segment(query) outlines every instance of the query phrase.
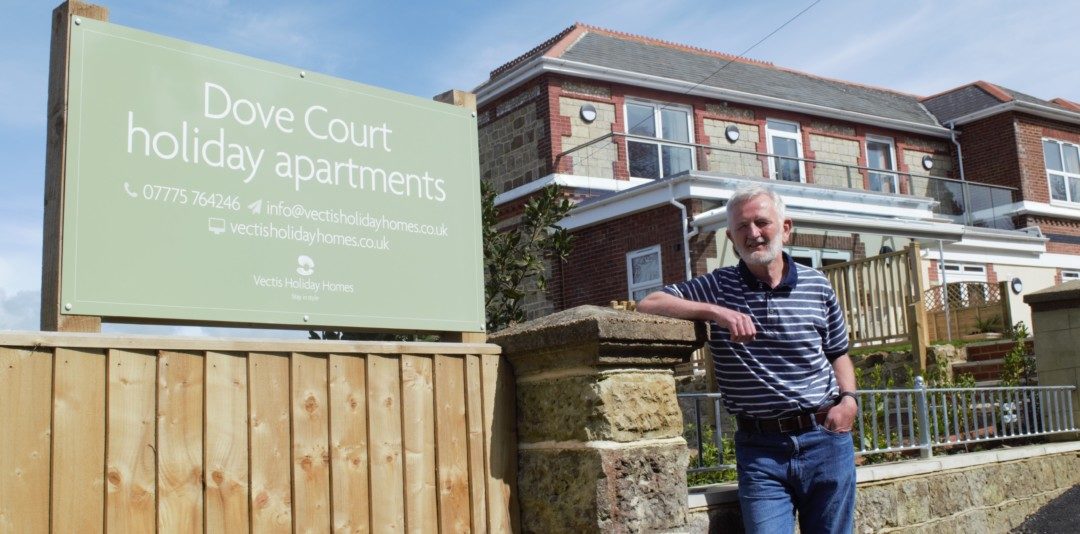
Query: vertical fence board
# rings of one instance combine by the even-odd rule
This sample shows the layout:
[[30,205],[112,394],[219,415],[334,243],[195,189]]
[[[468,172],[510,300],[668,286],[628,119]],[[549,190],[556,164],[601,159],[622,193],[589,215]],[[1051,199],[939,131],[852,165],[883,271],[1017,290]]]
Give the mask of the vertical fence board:
[[487,533],[487,515],[484,488],[486,480],[485,469],[485,447],[483,401],[483,395],[479,355],[469,355],[465,357],[466,375],[466,410],[468,434],[468,456],[470,503],[473,533]]
[[370,493],[371,526],[373,532],[399,532],[404,530],[404,502],[400,392],[399,359],[372,354],[367,357],[368,367],[368,399],[369,415],[368,442],[370,446],[370,479],[373,486],[379,489]]
[[248,358],[250,457],[250,464],[252,531],[262,533],[289,533],[292,529],[292,502],[290,440],[290,407],[289,386],[290,363],[288,357],[280,355],[251,353]]
[[433,367],[430,357],[403,355],[401,359],[403,442],[405,469],[405,505],[408,531],[420,533],[435,532],[438,528],[437,488],[436,484]]
[[156,356],[142,353],[111,349],[108,355],[107,429],[106,455],[106,529],[110,532],[152,532],[156,525],[156,456],[155,452],[156,392]]
[[519,532],[515,493],[517,470],[515,395],[513,373],[500,355],[481,355],[481,375],[483,395],[484,428],[486,448],[485,452],[486,490],[490,532]]
[[436,355],[435,360],[435,386],[437,449],[439,511],[440,529],[444,532],[467,532],[470,527],[470,508],[469,504],[467,440],[465,413],[464,364],[460,357]]
[[53,414],[53,436],[52,472],[64,474],[52,478],[52,520],[53,532],[61,533],[72,532],[87,533],[102,532],[104,523],[105,399],[106,358],[103,352],[59,348],[55,351]]
[[160,532],[200,533],[203,526],[202,477],[203,457],[202,441],[203,421],[203,383],[204,363],[202,355],[196,354],[163,351],[158,358],[157,450],[158,454],[158,526]]
[[49,523],[50,454],[52,375],[52,353],[30,349],[0,347],[0,532],[48,532]]
[[209,351],[206,355],[205,368],[206,417],[204,434],[205,512],[205,528],[207,532],[235,533],[247,531],[249,527],[248,506],[248,431],[247,370],[245,357]]
[[294,532],[330,532],[330,504],[329,425],[327,406],[328,367],[326,358],[297,354],[292,354],[291,379],[293,484],[295,525]]
[[369,508],[366,374],[365,359],[353,356],[331,355],[329,359],[330,374],[329,399],[332,499],[332,523],[334,531],[340,533],[365,533],[369,531]]

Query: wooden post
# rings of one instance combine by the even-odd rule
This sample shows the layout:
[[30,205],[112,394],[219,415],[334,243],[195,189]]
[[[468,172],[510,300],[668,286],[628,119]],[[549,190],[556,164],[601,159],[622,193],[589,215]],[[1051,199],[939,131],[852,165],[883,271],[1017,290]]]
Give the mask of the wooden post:
[[47,133],[45,195],[43,226],[42,280],[41,289],[41,330],[49,331],[100,332],[101,318],[92,316],[63,315],[63,304],[60,298],[60,286],[62,258],[63,219],[68,98],[67,83],[67,71],[69,56],[69,40],[71,20],[75,17],[79,17],[104,21],[108,20],[108,8],[71,0],[60,5],[53,10],[47,119]]
[[916,373],[923,374],[927,369],[927,347],[929,343],[928,334],[928,318],[923,300],[922,268],[921,253],[918,244],[913,242],[908,248],[909,262],[909,271],[912,278],[911,287],[914,293],[908,307],[909,331],[913,355],[917,365]]
[[[476,94],[456,89],[452,89],[433,97],[433,100],[472,110],[474,117],[477,110]],[[446,332],[440,334],[440,340],[446,342],[475,343],[487,343],[487,334],[484,332]]]

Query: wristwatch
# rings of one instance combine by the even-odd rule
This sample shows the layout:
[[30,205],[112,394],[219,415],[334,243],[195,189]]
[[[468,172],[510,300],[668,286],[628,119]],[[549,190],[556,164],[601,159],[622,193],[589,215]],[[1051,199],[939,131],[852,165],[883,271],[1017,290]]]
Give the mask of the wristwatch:
[[851,391],[841,391],[838,396],[836,402],[838,405],[842,401],[844,397],[849,397],[853,399],[856,403],[857,406],[860,402],[856,393]]

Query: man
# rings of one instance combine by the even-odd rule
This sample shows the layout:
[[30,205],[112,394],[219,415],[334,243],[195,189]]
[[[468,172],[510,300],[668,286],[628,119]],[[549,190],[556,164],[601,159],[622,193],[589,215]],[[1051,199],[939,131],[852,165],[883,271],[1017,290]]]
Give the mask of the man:
[[790,237],[792,224],[778,195],[764,186],[752,184],[739,188],[727,204],[728,222],[727,236],[741,260],[738,266],[722,268],[689,281],[675,284],[647,296],[636,306],[639,311],[686,319],[710,321],[710,346],[718,385],[728,411],[736,415],[738,426],[735,441],[741,511],[747,532],[793,532],[796,510],[802,533],[852,532],[855,489],[854,451],[850,431],[858,409],[853,365],[847,354],[847,330],[834,292],[821,272],[795,263],[781,248]]

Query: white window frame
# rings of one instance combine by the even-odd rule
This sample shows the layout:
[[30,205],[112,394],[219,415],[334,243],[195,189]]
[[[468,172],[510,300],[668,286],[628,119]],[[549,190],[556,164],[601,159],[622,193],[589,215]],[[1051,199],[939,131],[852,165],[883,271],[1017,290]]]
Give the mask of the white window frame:
[[823,260],[840,260],[843,262],[851,261],[851,252],[833,249],[816,249],[804,247],[787,247],[786,250],[791,257],[796,258],[809,258],[812,263],[811,267],[820,270],[823,266]]
[[[1045,144],[1048,142],[1056,144],[1058,148],[1058,154],[1062,163],[1063,171],[1053,170],[1046,167],[1044,154],[1044,170],[1046,173],[1049,200],[1051,204],[1064,204],[1072,206],[1080,205],[1080,191],[1076,191],[1076,199],[1068,186],[1070,178],[1080,180],[1080,174],[1068,172],[1064,170],[1065,164],[1065,160],[1063,148],[1064,145],[1075,147],[1080,151],[1080,145],[1051,138],[1042,138],[1042,147],[1045,152]],[[1051,174],[1061,176],[1065,182],[1066,199],[1055,199],[1053,196],[1053,188],[1051,182]]]
[[1080,271],[1072,270],[1061,270],[1061,278],[1063,282],[1066,281],[1076,280],[1080,279]]
[[[628,290],[628,300],[641,300],[634,298],[634,292],[656,288],[658,290],[663,287],[663,269],[661,249],[660,244],[632,251],[626,254],[626,266]],[[658,273],[658,278],[644,281],[635,282],[633,278],[632,260],[644,256],[655,254],[657,258]]]
[[[868,134],[864,145],[867,157],[867,167],[876,170],[869,171],[869,178],[871,179],[870,190],[895,194],[899,194],[899,183],[897,171],[896,152],[896,146],[893,138]],[[870,151],[869,143],[873,143],[889,145],[890,159],[888,169],[877,169],[871,166],[869,157]],[[892,191],[884,191],[880,189],[874,189],[872,185],[873,175],[877,175],[883,179],[889,179],[892,186]]]
[[[654,133],[654,140],[648,140],[636,137],[626,139],[626,162],[628,173],[631,168],[629,143],[633,142],[656,145],[659,179],[665,178],[663,153],[662,146],[669,146],[690,149],[690,170],[696,170],[696,158],[694,130],[694,114],[691,106],[632,98],[627,98],[623,104],[624,132],[629,135],[638,135],[629,133],[631,126],[629,116],[628,105],[635,105],[653,107]],[[689,146],[679,142],[667,141],[663,139],[662,110],[676,110],[685,112],[687,120],[687,137]],[[635,178],[641,177],[631,176]]]
[[[988,282],[987,271],[985,264],[978,264],[958,262],[946,262],[942,265],[939,261],[938,268],[939,280],[943,280],[948,284],[967,282]],[[957,303],[965,307],[970,304],[972,295],[969,295],[969,287],[966,284],[959,286],[960,290]],[[980,302],[985,302],[987,295],[982,295],[978,297]],[[942,271],[946,271],[943,279],[942,277]]]
[[[799,167],[799,183],[806,183],[806,172],[805,165],[803,160],[804,156],[801,127],[799,123],[777,119],[766,118],[766,137],[768,154],[775,155],[773,139],[776,137],[791,139],[796,142],[797,155]],[[769,156],[769,166],[770,178],[780,180],[777,168],[777,159],[781,156]],[[784,124],[794,126],[796,131],[790,132],[775,130],[770,127],[770,123],[777,124]]]

